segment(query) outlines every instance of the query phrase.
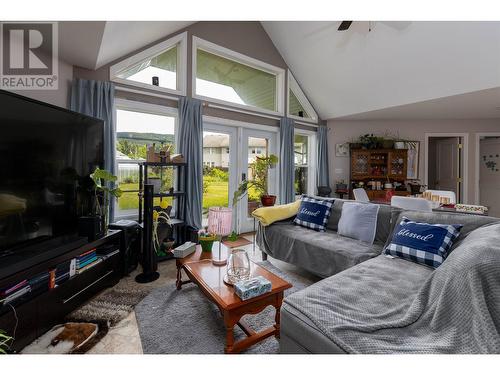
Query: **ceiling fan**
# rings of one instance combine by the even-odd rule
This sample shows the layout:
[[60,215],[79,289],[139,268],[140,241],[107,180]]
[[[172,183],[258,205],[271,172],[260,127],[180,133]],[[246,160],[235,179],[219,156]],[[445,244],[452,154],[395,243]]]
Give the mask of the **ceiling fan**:
[[351,25],[353,21],[342,21],[338,28],[338,31],[343,31],[348,30]]
[[[353,22],[354,21],[342,21],[337,30],[340,31],[344,31],[348,30]],[[371,21],[369,21],[368,24],[368,31],[371,32]]]
[[[411,23],[412,22],[406,21],[378,21],[385,24],[397,30],[402,30],[408,27]],[[354,21],[341,21],[341,22],[337,30],[340,31],[344,31],[348,30],[351,26],[353,22]],[[368,31],[370,32],[372,28],[372,21],[368,21]]]

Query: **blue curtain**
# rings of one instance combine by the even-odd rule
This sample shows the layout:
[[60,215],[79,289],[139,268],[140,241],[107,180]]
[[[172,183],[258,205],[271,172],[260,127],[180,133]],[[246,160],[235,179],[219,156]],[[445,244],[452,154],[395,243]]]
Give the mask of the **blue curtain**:
[[[184,157],[187,164],[187,186],[183,187],[186,192],[186,224],[199,229],[202,227],[202,205],[203,183],[202,155],[203,133],[202,110],[202,103],[200,100],[182,97],[179,101],[179,145],[178,150]],[[183,180],[180,185],[183,186]]]
[[294,164],[294,121],[285,117],[280,120],[280,158],[279,162],[280,168],[279,178],[280,188],[280,200],[281,204],[285,204],[293,202],[295,199],[294,176],[295,171]]
[[328,151],[328,141],[327,143],[328,130],[327,126],[319,126],[317,133],[318,146],[317,159],[317,186],[330,186],[329,177]]
[[[72,83],[70,106],[71,110],[87,115],[98,118],[104,121],[104,168],[115,175],[115,153],[116,129],[114,105],[115,90],[114,86],[111,82],[107,82],[79,79],[75,79]],[[110,222],[114,222],[114,212],[115,200],[111,198],[109,218]]]

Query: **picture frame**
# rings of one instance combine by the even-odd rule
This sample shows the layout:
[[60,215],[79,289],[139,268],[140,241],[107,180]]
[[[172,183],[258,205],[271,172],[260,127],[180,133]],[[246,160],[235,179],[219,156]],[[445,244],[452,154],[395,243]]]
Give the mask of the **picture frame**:
[[349,155],[349,143],[337,143],[335,146],[335,153],[336,157],[348,157]]
[[408,151],[407,156],[407,180],[414,180],[419,179],[419,169],[420,147],[420,141],[412,141],[404,143]]

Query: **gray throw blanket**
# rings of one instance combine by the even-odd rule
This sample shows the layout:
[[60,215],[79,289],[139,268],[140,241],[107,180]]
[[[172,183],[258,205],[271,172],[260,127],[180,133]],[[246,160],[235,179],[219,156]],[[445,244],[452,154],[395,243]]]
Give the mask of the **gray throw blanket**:
[[484,226],[470,233],[436,270],[401,259],[389,259],[383,255],[365,262],[316,284],[287,298],[286,302],[310,318],[320,331],[347,353],[500,353],[500,223]]

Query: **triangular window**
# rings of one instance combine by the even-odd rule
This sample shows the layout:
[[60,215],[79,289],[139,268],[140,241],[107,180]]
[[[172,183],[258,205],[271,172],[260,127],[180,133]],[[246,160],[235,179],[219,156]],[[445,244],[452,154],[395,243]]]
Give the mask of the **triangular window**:
[[318,117],[312,106],[308,100],[295,79],[292,74],[288,71],[288,91],[288,116],[299,120],[303,120],[308,122],[312,122],[316,123],[318,121]]
[[185,93],[185,79],[182,80],[185,63],[185,42],[186,38],[184,34],[179,35],[141,52],[114,65],[110,68],[111,80],[129,85],[133,85],[151,89],[181,93]]

